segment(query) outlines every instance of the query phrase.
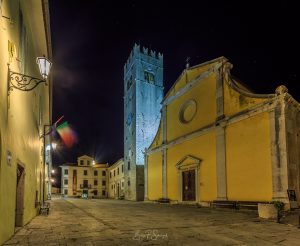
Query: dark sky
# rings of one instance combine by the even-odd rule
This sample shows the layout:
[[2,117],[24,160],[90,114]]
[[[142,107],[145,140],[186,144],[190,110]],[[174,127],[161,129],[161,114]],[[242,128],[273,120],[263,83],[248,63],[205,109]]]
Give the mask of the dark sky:
[[90,0],[50,0],[50,11],[52,35],[54,92],[53,99],[53,121],[57,120],[62,114],[78,133],[79,141],[71,150],[61,145],[55,152],[54,164],[58,165],[64,162],[75,162],[77,156],[87,154],[95,157],[98,162],[107,162],[112,163],[123,156],[123,67],[135,42],[164,54],[164,84],[166,93],[184,68],[186,58],[191,57],[190,65],[195,65],[222,56],[227,57],[234,66],[232,73],[255,91],[262,93],[273,93],[278,85],[285,84],[293,96],[300,102],[299,69],[299,33],[299,14],[296,7],[285,1],[273,1],[272,5],[252,4],[241,1],[240,5],[227,3],[218,4],[215,0],[211,5],[199,0],[197,5],[188,5],[188,2],[181,2],[180,6],[169,5],[164,7],[148,0],[143,7],[139,1],[130,1],[121,7],[103,6],[102,1]]

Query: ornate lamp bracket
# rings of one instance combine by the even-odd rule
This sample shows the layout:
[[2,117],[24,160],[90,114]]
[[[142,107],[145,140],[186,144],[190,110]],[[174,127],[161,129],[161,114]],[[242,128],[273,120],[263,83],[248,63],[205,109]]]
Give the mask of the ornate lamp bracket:
[[8,66],[8,96],[12,90],[15,89],[23,91],[30,91],[32,90],[39,85],[39,84],[44,82],[47,86],[46,80],[19,73],[10,70],[9,64],[7,64]]

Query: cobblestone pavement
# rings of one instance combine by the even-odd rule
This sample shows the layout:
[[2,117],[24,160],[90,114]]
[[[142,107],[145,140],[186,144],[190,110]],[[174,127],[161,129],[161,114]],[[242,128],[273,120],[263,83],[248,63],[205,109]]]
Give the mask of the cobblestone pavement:
[[300,229],[294,226],[258,219],[255,211],[238,211],[203,208],[197,208],[196,206],[160,204],[112,200],[55,199],[54,199],[51,202],[50,215],[39,215],[16,233],[5,245],[194,245],[290,245],[300,245]]

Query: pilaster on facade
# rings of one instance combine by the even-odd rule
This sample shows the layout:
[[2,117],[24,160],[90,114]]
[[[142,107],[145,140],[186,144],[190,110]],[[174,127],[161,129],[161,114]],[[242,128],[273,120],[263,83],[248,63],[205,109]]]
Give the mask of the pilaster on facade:
[[216,166],[217,176],[216,174],[217,180],[217,200],[227,200],[227,184],[226,163],[226,150],[225,129],[225,125],[222,124],[216,127]]
[[271,147],[272,169],[273,191],[273,200],[279,200],[288,203],[289,201],[287,193],[288,187],[288,168],[287,145],[287,140],[286,131],[287,133],[286,124],[286,103],[284,99],[285,93],[277,95],[276,105],[274,109],[269,112],[270,120],[270,125]]
[[162,151],[163,158],[162,162],[163,160],[162,167],[162,192],[163,198],[168,198],[167,191],[167,150],[165,147]]
[[223,67],[222,67],[216,70],[216,121],[220,120],[224,118],[224,95],[223,78],[223,70],[222,72]]
[[148,199],[148,155],[146,153],[146,149],[144,153],[145,166],[144,169],[145,167],[144,172],[144,200],[147,201]]
[[[163,148],[162,151],[162,195],[164,199],[165,199],[169,198],[167,196],[167,148]],[[167,105],[164,105],[162,109],[162,118],[163,126],[162,130],[163,136],[163,143],[167,143]]]
[[223,77],[224,73],[222,65],[216,72],[216,126],[215,130],[216,132],[216,171],[217,171],[216,175],[217,179],[217,200],[227,200],[227,185],[226,164],[226,148],[225,129],[227,122],[223,120],[224,116],[224,98]]

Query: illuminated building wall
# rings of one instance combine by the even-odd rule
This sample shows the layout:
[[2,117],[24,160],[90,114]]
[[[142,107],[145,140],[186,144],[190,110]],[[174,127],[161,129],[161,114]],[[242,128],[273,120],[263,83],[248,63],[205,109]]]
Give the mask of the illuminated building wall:
[[108,180],[109,178],[109,184],[107,188],[108,192],[108,196],[109,198],[122,199],[124,198],[124,163],[123,158],[117,161],[112,165],[111,165],[108,170],[109,174]]
[[108,183],[109,177],[108,172],[108,163],[98,164],[100,163],[94,163],[94,160],[91,156],[84,155],[77,158],[77,164],[73,163],[66,163],[60,166],[61,170],[61,194],[66,197],[80,197],[85,196],[89,198],[108,198]]
[[[300,202],[300,157],[299,153],[300,145],[300,105],[288,92],[286,86],[279,86],[273,94],[257,94],[252,92],[230,75],[231,65],[226,58],[222,57],[185,69],[165,97],[162,103],[162,114],[160,127],[154,140],[147,152],[145,163],[145,199],[156,200],[161,198],[168,199],[174,202],[191,202],[209,205],[215,200],[266,202],[277,200],[283,201],[287,206],[296,207]],[[295,192],[298,201],[293,201]]]
[[160,118],[161,102],[163,98],[163,55],[143,47],[141,51],[140,46],[135,44],[128,60],[124,67],[124,155],[125,177],[125,199],[134,200],[143,200],[144,196],[144,152],[150,145],[153,140],[159,126]]
[[40,204],[50,191],[48,168],[51,169],[51,159],[49,154],[45,155],[49,139],[41,137],[45,126],[51,123],[51,89],[52,83],[49,77],[47,86],[43,83],[39,84],[34,90],[26,92],[15,89],[8,94],[8,63],[12,71],[36,77],[41,78],[36,62],[36,58],[44,55],[51,60],[51,43],[48,7],[47,1],[7,0],[0,0],[0,7],[0,246],[14,234],[16,228],[27,224],[39,213]]

